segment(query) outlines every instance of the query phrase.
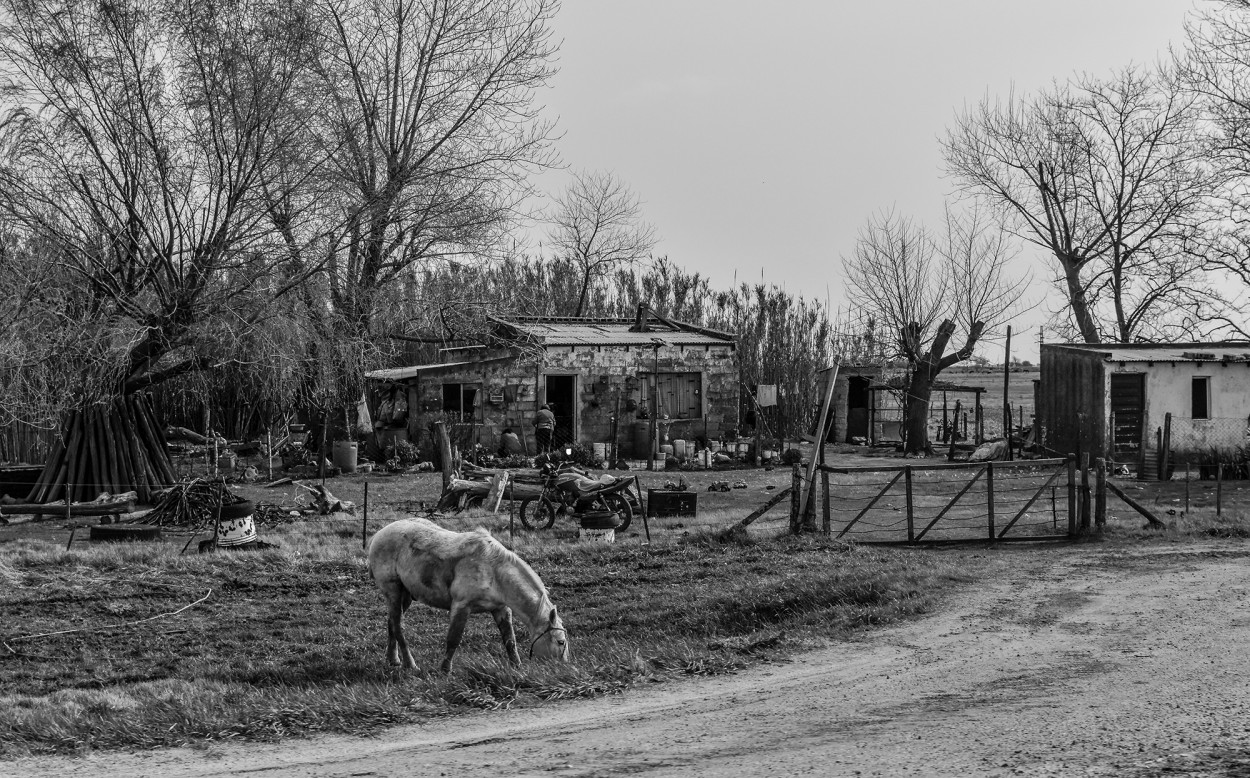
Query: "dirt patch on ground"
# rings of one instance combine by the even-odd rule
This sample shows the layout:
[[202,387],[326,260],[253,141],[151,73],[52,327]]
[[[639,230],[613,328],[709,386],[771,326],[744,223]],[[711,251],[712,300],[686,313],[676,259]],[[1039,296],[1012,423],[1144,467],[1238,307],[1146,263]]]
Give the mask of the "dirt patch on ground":
[[544,774],[590,776],[625,774],[686,775],[1205,775],[1244,775],[1250,755],[1245,647],[1250,637],[1250,585],[1245,577],[1250,544],[1235,539],[1218,543],[1008,548],[960,554],[983,582],[931,617],[733,675],[632,691],[617,697],[470,716],[395,729],[376,739],[337,737],[275,746],[239,745],[96,757],[25,760],[8,765],[17,775],[43,776],[87,769],[94,774],[200,776],[252,772],[300,776],[437,774],[479,776]]

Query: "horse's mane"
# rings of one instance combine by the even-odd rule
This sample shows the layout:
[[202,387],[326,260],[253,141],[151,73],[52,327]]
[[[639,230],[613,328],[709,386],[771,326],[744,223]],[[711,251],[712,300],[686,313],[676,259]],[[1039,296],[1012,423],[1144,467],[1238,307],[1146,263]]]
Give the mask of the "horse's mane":
[[547,595],[546,587],[539,576],[527,562],[514,552],[507,548],[486,529],[479,527],[469,534],[477,535],[475,539],[483,559],[497,566],[501,563],[510,564],[530,578],[543,595]]

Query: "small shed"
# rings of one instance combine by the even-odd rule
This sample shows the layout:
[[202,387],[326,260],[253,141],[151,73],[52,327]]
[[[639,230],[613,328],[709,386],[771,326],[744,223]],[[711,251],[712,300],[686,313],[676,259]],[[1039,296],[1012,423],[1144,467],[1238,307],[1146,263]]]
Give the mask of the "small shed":
[[1250,341],[1222,341],[1203,343],[1099,344],[1042,344],[1040,380],[1036,388],[1036,405],[1042,444],[1054,454],[1085,453],[1115,462],[1140,464],[1156,454],[1166,418],[1171,415],[1171,450],[1248,446],[1247,424],[1250,419]]
[[442,350],[438,363],[368,372],[375,400],[400,393],[407,402],[407,418],[381,423],[384,441],[407,438],[428,453],[432,448],[430,429],[440,419],[451,425],[461,445],[478,443],[492,450],[505,427],[516,431],[530,454],[536,453],[532,418],[541,405],[548,404],[556,418],[555,446],[571,443],[610,444],[619,455],[646,459],[652,399],[658,399],[660,417],[669,439],[719,438],[738,427],[739,384],[735,337],[731,334],[640,312],[636,318],[490,317],[491,331],[483,344]]

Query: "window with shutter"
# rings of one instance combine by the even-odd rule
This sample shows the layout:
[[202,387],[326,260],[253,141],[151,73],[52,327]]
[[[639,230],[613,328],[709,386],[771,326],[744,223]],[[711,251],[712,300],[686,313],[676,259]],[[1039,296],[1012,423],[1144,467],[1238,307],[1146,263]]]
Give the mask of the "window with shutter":
[[[702,418],[702,374],[698,372],[660,372],[658,376],[658,403],[660,415],[675,419],[693,419]],[[653,387],[656,387],[657,374],[641,373],[643,395],[642,400],[649,409],[651,403]]]

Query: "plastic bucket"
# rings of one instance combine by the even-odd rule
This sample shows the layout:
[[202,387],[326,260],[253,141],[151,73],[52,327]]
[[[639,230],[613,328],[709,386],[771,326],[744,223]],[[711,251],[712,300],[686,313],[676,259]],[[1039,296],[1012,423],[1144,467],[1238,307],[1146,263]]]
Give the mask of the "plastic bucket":
[[680,439],[672,441],[673,455],[679,459],[686,459],[690,454],[688,442],[685,440]]
[[358,454],[357,443],[354,441],[335,441],[333,445],[332,454],[332,462],[334,466],[339,468],[343,473],[354,473],[357,468],[357,458]]
[[579,529],[578,536],[580,541],[613,544],[615,539],[615,529]]

